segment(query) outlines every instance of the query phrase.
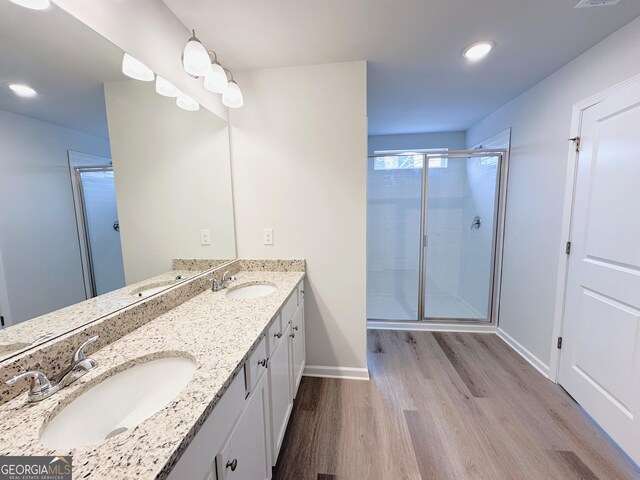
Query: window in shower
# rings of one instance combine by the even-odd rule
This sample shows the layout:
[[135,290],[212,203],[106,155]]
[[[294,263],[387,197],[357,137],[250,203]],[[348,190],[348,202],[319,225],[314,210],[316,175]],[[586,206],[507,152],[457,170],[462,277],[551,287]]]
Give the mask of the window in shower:
[[367,315],[370,320],[401,321],[489,321],[491,317],[491,298],[493,289],[500,176],[502,151],[458,152],[440,151],[413,152],[407,154],[386,152],[368,158],[367,279]]

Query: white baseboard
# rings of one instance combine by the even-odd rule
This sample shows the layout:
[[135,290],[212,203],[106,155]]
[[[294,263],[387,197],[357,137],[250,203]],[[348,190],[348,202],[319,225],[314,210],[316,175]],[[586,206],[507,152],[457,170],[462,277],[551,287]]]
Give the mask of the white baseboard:
[[494,325],[460,324],[441,323],[421,322],[400,322],[371,320],[367,322],[367,328],[373,330],[392,330],[415,331],[457,332],[490,333],[496,333],[497,329]]
[[549,367],[521,344],[499,327],[496,332],[499,337],[521,356],[545,377],[549,379]]
[[312,377],[332,378],[356,380],[369,380],[369,373],[367,368],[336,367],[324,366],[306,365],[304,371],[303,376]]

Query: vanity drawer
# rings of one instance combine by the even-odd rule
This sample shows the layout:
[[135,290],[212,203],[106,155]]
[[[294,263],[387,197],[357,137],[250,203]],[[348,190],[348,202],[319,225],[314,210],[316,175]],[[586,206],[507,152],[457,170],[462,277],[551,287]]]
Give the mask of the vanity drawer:
[[287,324],[291,321],[296,311],[298,303],[298,294],[296,289],[287,300],[282,308],[281,314],[282,328],[286,329]]
[[298,305],[300,305],[304,300],[304,279],[300,281],[297,288],[298,296]]
[[[247,379],[246,383],[247,387],[247,394],[253,391],[260,378],[265,371],[267,367],[268,358],[267,353],[266,337],[263,336],[258,346],[252,353],[247,361],[248,365],[245,371],[247,374]],[[264,365],[260,363],[264,361]]]
[[270,356],[275,350],[284,337],[283,333],[281,321],[281,314],[278,314],[272,325],[269,328],[267,336],[267,355]]

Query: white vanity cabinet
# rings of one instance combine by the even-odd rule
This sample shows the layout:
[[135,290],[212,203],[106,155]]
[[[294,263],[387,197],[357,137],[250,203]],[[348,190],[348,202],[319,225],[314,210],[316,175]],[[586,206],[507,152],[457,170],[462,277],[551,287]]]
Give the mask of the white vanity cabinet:
[[262,375],[261,379],[253,392],[249,395],[245,409],[222,450],[216,457],[217,480],[268,480],[271,476],[271,460],[267,446],[269,442],[268,415],[268,396],[266,376]]
[[282,443],[292,408],[293,403],[290,388],[290,344],[288,340],[291,329],[290,321],[288,322],[283,332],[283,341],[278,342],[273,353],[270,355],[268,372],[271,414],[270,418],[271,426],[272,464],[275,466]]
[[168,476],[168,480],[270,480],[272,467],[276,463],[292,410],[293,402],[305,365],[304,294],[302,281],[284,304],[276,318],[245,363]]
[[290,387],[292,398],[296,397],[297,392],[304,370],[306,364],[305,345],[304,305],[303,300],[298,306],[291,322],[290,344],[291,362],[291,372],[290,377],[291,383]]

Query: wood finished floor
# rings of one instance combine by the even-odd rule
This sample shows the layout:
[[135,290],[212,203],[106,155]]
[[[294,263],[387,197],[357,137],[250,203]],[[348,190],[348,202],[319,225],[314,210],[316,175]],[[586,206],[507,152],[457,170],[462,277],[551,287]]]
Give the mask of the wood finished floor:
[[487,334],[383,331],[369,331],[368,363],[371,377],[370,382],[311,378],[303,378],[277,466],[274,470],[274,480],[389,480],[411,479],[434,480],[465,479],[508,480],[613,480],[640,479],[640,470],[618,450],[598,427],[561,388],[544,378],[496,336]]

